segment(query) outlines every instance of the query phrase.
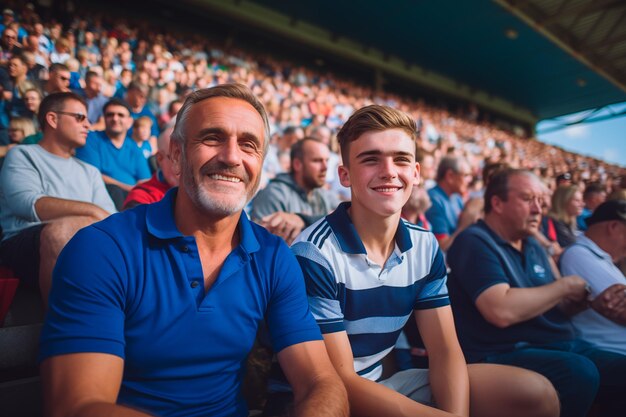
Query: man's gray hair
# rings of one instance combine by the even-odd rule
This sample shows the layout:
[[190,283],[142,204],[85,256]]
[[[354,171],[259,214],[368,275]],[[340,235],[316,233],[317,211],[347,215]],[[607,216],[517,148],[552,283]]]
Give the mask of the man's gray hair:
[[180,144],[181,148],[184,152],[185,135],[184,128],[190,109],[196,104],[207,99],[221,97],[237,99],[242,100],[248,103],[258,112],[262,119],[264,124],[264,136],[263,153],[265,154],[269,145],[270,137],[270,130],[268,117],[264,107],[248,87],[242,84],[234,83],[223,84],[208,88],[197,90],[188,96],[178,113],[174,129],[170,138]]
[[455,173],[459,173],[461,169],[461,165],[466,162],[463,158],[454,156],[444,156],[441,160],[438,166],[436,177],[436,181],[442,181],[448,171],[451,170]]

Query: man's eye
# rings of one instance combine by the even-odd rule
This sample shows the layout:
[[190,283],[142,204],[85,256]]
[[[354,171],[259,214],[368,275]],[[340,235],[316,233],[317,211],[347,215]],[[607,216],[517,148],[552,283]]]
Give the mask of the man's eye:
[[257,148],[256,144],[254,142],[246,141],[241,144],[242,147],[244,148],[253,150]]

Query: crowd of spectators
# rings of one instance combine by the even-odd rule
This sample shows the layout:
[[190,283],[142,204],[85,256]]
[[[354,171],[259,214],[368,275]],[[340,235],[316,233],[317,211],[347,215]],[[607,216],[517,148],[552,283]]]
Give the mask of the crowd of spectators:
[[[2,169],[0,197],[4,217],[8,217],[10,190],[20,185],[17,154],[29,161],[37,154],[20,145],[39,143],[44,150],[67,136],[62,124],[39,113],[42,101],[58,92],[77,94],[66,99],[84,113],[50,110],[75,118],[76,124],[91,129],[86,138],[76,138],[65,154],[81,161],[70,169],[88,171],[91,185],[101,192],[104,184],[118,211],[160,200],[168,189],[179,184],[169,160],[169,137],[184,99],[194,90],[226,83],[245,83],[267,108],[271,137],[263,168],[260,192],[247,208],[252,219],[290,243],[300,232],[336,208],[341,200],[350,200],[349,188],[342,186],[337,170],[342,160],[335,134],[355,110],[373,103],[403,110],[417,121],[421,183],[416,186],[402,216],[433,233],[443,251],[463,245],[470,233],[455,244],[460,234],[485,217],[492,208],[484,198],[485,187],[493,174],[513,167],[531,172],[540,180],[541,199],[541,226],[534,236],[556,278],[560,270],[587,277],[562,258],[572,259],[579,249],[567,249],[578,242],[596,249],[591,239],[619,233],[595,225],[586,241],[582,234],[588,226],[612,220],[611,214],[593,215],[604,200],[623,201],[626,184],[626,169],[536,141],[522,128],[482,113],[473,105],[443,107],[418,99],[380,90],[310,68],[193,34],[174,30],[163,31],[145,21],[133,21],[96,12],[78,14],[67,26],[52,18],[43,21],[31,2],[3,10],[0,26],[0,158],[14,153]],[[585,330],[599,322],[617,334],[625,334],[623,317],[608,320],[592,312],[578,319]],[[615,277],[592,290],[599,296],[611,285],[625,283],[622,272],[610,266],[623,260],[622,252],[607,255],[604,267]],[[74,226],[39,274],[39,284],[49,286],[50,271],[61,248],[76,230]],[[107,210],[89,218],[89,223],[116,211],[109,200],[100,196],[92,201]],[[457,265],[457,271],[475,260],[457,256],[448,251],[448,265]],[[77,198],[72,192],[43,190],[38,194],[56,198]],[[36,214],[26,226],[46,221],[35,208],[23,208]],[[413,351],[426,355],[419,341],[411,341]],[[486,221],[507,223],[491,213]],[[17,234],[17,230],[5,230],[5,240]],[[45,162],[46,169],[53,169],[59,162]],[[102,178],[94,177],[94,165]]]

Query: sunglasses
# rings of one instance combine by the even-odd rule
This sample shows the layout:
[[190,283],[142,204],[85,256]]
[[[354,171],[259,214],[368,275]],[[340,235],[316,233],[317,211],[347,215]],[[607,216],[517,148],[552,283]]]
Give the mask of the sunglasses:
[[56,111],[55,113],[65,115],[72,116],[78,123],[82,123],[87,117],[87,115],[81,113],[77,113],[60,111]]

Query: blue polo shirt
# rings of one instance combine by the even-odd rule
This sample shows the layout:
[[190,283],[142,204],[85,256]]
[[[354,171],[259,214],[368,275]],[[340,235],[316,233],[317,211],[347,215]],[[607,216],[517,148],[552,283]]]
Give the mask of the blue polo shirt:
[[[504,328],[499,328],[486,321],[476,307],[475,302],[482,292],[496,284],[507,283],[513,288],[530,288],[548,284],[554,281],[549,262],[544,250],[534,238],[528,238],[524,240],[521,253],[490,229],[484,221],[480,220],[477,224],[471,226],[458,235],[447,253],[447,260],[451,269],[448,282],[448,287],[460,343],[469,362],[476,362],[491,354],[503,353],[531,344],[540,344],[574,339],[573,329],[568,317],[556,307],[532,319]],[[486,242],[478,230],[479,228],[487,232],[501,251],[502,255]],[[508,267],[504,262],[500,256],[506,256]]]
[[173,207],[177,189],[172,189],[160,202],[141,206],[110,217],[78,232],[61,253],[55,269],[49,309],[41,336],[40,359],[78,352],[97,352],[119,356],[124,359],[124,375],[117,402],[161,416],[248,416],[240,390],[247,356],[253,344],[259,323],[266,319],[275,352],[291,345],[321,338],[320,330],[309,311],[301,272],[295,259],[283,241],[241,215],[238,228],[241,242],[226,259],[215,282],[205,295],[203,284],[203,274],[195,238],[180,234],[173,219]]
[[355,370],[360,376],[377,381],[382,375],[381,360],[392,350],[404,325],[411,316],[413,310],[430,309],[449,305],[446,284],[446,269],[441,251],[433,234],[402,219],[397,226],[394,251],[384,265],[379,265],[368,258],[366,250],[347,212],[350,203],[342,203],[334,212],[312,225],[300,234],[291,248],[296,256],[304,274],[311,310],[323,333],[346,331],[353,353]]
[[432,232],[438,237],[446,235],[452,235],[456,230],[459,216],[463,208],[463,201],[460,195],[455,193],[449,196],[438,184],[427,191],[431,199],[432,205],[426,213],[426,217],[432,226]]
[[124,142],[121,148],[116,148],[104,131],[90,131],[85,146],[76,150],[76,157],[96,167],[101,173],[125,184],[134,185],[139,181],[151,178],[150,168],[147,161],[142,152],[130,137],[126,137]]

